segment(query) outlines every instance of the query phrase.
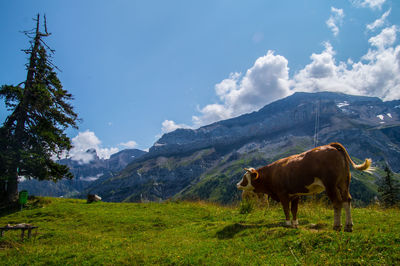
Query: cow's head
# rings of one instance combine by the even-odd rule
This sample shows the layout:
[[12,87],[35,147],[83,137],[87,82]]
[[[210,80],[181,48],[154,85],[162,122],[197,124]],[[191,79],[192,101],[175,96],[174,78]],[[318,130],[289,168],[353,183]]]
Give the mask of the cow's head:
[[253,185],[252,186],[252,181],[258,179],[259,175],[259,173],[253,168],[248,168],[250,169],[245,168],[246,173],[244,175],[242,179],[238,184],[237,182],[237,188],[241,190],[252,191],[255,189]]

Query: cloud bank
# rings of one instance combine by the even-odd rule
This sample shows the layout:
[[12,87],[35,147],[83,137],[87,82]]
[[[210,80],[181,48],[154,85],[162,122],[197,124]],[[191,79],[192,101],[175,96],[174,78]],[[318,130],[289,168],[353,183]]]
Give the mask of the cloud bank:
[[400,46],[393,46],[396,39],[397,28],[393,25],[392,27],[383,29],[381,33],[369,39],[371,47],[359,62],[353,62],[349,59],[348,62],[336,62],[334,57],[335,53],[332,47],[329,43],[325,43],[325,50],[319,54],[313,54],[311,57],[312,62],[295,75],[293,79],[293,91],[306,91],[310,92],[323,91],[333,91],[356,95],[375,96],[379,97],[384,100],[400,99]]
[[[210,104],[198,109],[200,114],[192,117],[193,127],[200,127],[221,120],[226,119],[257,110],[271,102],[299,91],[309,92],[328,91],[340,92],[355,95],[376,96],[386,100],[400,99],[400,46],[395,44],[399,30],[397,26],[392,26],[383,29],[380,33],[369,39],[370,49],[358,62],[354,62],[350,59],[345,62],[335,60],[335,50],[328,41],[323,44],[324,50],[319,53],[313,53],[310,57],[311,62],[289,79],[288,59],[269,50],[266,55],[257,59],[253,66],[244,73],[231,73],[228,78],[215,85],[215,92],[221,102]],[[163,133],[167,133],[181,127],[191,128],[190,126],[178,124],[170,120],[165,120],[163,124]]]
[[[369,50],[356,62],[349,58],[345,61],[337,61],[336,52],[330,42],[324,42],[322,52],[311,54],[310,62],[301,69],[289,77],[289,62],[285,57],[269,50],[266,55],[259,57],[251,68],[244,73],[231,73],[229,77],[216,84],[214,88],[218,101],[198,108],[198,114],[192,117],[193,126],[182,125],[168,119],[163,122],[163,133],[170,132],[180,127],[195,128],[257,110],[269,103],[297,92],[314,92],[325,91],[340,92],[355,95],[373,96],[386,100],[400,99],[400,46],[397,41],[397,36],[400,30],[396,25],[388,26],[387,18],[391,11],[390,9],[371,24],[366,25],[367,33],[372,33],[382,29],[368,39]],[[331,30],[335,36],[339,33],[338,25],[340,25],[344,16],[343,10],[331,7],[331,17],[325,22]],[[353,1],[354,6],[380,9],[385,1],[364,0],[366,1]]]
[[359,8],[364,8],[379,9],[379,10],[381,9],[383,4],[384,4],[386,0],[351,0],[352,5]]
[[231,73],[228,78],[215,85],[215,91],[221,103],[210,104],[204,107],[199,109],[200,115],[192,117],[193,123],[196,127],[256,110],[264,106],[265,104],[277,99],[287,96],[291,93],[290,89],[288,61],[285,57],[279,55],[275,55],[273,51],[268,51],[266,55],[258,58],[252,67],[245,72],[244,76],[240,73]]

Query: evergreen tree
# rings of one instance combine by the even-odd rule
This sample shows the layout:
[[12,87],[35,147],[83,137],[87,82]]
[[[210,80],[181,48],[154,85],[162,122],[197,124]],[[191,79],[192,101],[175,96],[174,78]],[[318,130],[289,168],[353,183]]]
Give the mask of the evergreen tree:
[[385,170],[386,175],[379,180],[378,181],[378,188],[379,198],[381,202],[383,202],[384,206],[386,207],[390,207],[395,205],[399,202],[400,198],[400,185],[398,181],[393,178],[393,174],[388,165],[387,164],[384,170]]
[[69,127],[77,128],[77,115],[69,102],[73,96],[63,89],[62,85],[55,71],[55,67],[51,61],[51,55],[55,52],[48,47],[43,38],[51,35],[47,32],[46,17],[44,17],[44,33],[40,32],[39,13],[36,20],[36,30],[24,32],[30,39],[30,48],[24,51],[29,55],[29,61],[27,65],[27,77],[25,81],[16,86],[10,85],[3,85],[0,89],[0,98],[4,98],[6,107],[10,113],[0,128],[0,177],[2,181],[0,185],[0,201],[5,202],[15,202],[18,196],[18,178],[21,177],[55,181],[64,177],[73,178],[67,166],[58,164],[53,160],[54,156],[60,157],[63,152],[71,149],[71,141],[64,132]]

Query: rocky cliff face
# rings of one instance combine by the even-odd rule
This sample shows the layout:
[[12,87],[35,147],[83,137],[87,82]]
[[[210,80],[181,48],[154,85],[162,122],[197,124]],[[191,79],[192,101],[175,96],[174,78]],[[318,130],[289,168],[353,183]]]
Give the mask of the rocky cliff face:
[[[180,129],[162,136],[150,149],[149,153],[135,160],[117,175],[94,183],[87,191],[99,194],[107,201],[132,201],[163,200],[173,197],[177,198],[214,200],[229,203],[239,196],[234,184],[241,178],[243,167],[259,167],[280,158],[312,148],[316,144],[321,145],[337,141],[345,145],[351,155],[360,159],[371,157],[374,162],[388,162],[394,171],[400,171],[400,101],[382,102],[379,98],[346,95],[335,93],[325,92],[321,93],[298,93],[268,105],[258,111],[208,125],[195,130],[187,129]],[[358,172],[353,180],[360,178],[365,186],[364,190],[370,189],[373,185],[374,176],[357,176]]]

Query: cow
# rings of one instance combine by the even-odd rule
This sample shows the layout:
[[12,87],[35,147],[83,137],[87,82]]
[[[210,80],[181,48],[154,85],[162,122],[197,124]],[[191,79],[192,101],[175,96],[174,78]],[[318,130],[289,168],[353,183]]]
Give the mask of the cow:
[[[246,172],[241,181],[237,184],[237,188],[241,190],[267,194],[273,199],[282,204],[286,220],[286,226],[298,227],[297,213],[299,197],[303,195],[312,195],[326,191],[327,195],[333,204],[334,214],[334,224],[333,229],[337,231],[341,231],[341,212],[342,206],[345,210],[346,220],[344,231],[348,232],[352,232],[353,228],[353,224],[351,216],[351,196],[349,192],[349,188],[351,176],[350,171],[350,163],[354,169],[362,171],[371,171],[371,159],[365,159],[364,163],[358,165],[353,162],[345,148],[339,143],[333,143],[326,145],[314,148],[305,152],[287,157],[276,161],[268,165],[258,169],[250,168],[245,168]],[[289,205],[291,205],[292,221],[290,221],[290,216]]]

